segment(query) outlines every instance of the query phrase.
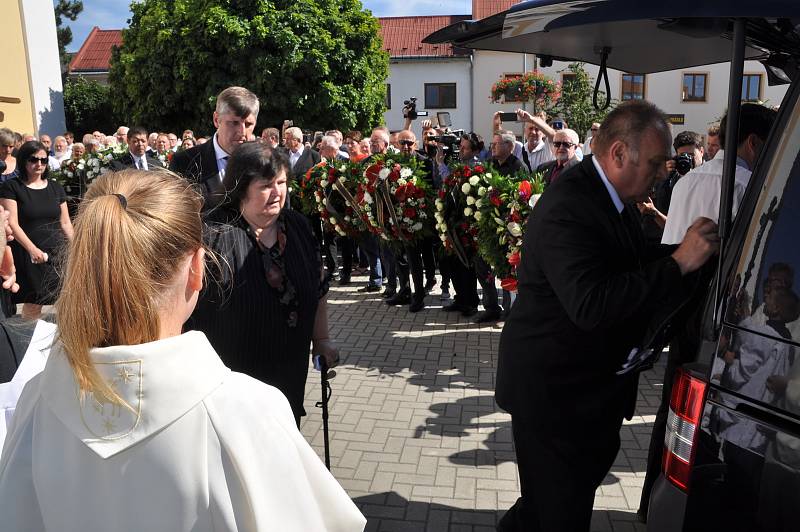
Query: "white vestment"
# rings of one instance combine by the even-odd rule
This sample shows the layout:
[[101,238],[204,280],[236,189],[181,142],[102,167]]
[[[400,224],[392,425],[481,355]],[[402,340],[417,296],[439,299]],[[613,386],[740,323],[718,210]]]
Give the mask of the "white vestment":
[[61,348],[54,346],[44,371],[27,384],[16,408],[0,462],[0,520],[3,532],[40,531],[78,532],[99,531],[197,532],[209,531],[362,531],[366,520],[296,428],[288,401],[277,389],[225,367],[202,332],[189,333],[141,345],[92,349],[91,355],[96,368],[130,408],[112,403],[99,394],[86,393],[81,397],[71,368]]

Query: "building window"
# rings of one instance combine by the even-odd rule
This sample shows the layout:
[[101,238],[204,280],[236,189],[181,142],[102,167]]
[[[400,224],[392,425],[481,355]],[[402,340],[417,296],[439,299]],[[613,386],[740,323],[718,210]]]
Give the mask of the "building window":
[[622,83],[621,100],[645,99],[645,76],[640,74],[622,74]]
[[762,74],[745,74],[743,77],[743,83],[741,100],[745,102],[757,102],[761,100],[761,88]]
[[456,83],[425,83],[425,108],[431,109],[456,108]]
[[386,88],[385,103],[386,109],[389,110],[391,109],[391,86],[390,84],[386,84]]
[[706,102],[707,74],[695,73],[683,74],[682,102]]
[[566,87],[570,84],[575,82],[577,78],[577,76],[575,73],[567,72],[566,73],[562,73],[561,76],[562,87]]

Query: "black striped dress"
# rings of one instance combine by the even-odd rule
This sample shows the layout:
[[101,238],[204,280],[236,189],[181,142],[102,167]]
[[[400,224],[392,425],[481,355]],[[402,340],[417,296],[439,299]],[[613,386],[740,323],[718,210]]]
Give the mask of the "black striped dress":
[[[296,290],[298,303],[297,326],[289,327],[289,307],[280,302],[278,292],[268,285],[260,249],[247,222],[239,216],[227,216],[228,222],[209,221],[206,226],[206,243],[219,257],[221,264],[219,268],[209,262],[209,276],[196,308],[186,327],[204,332],[224,363],[234,371],[242,372],[280,389],[287,397],[297,420],[304,414],[303,401],[313,327],[319,300],[327,293],[328,283],[320,280],[321,260],[318,246],[308,222],[302,214],[285,208],[281,213],[285,220],[287,243],[284,251],[285,269]],[[224,219],[225,215],[215,214],[215,220]]]

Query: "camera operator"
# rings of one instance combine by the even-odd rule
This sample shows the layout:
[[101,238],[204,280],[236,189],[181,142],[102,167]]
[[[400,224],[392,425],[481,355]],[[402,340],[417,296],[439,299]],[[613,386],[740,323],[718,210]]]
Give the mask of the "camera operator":
[[[446,287],[445,274],[449,273],[454,289],[455,295],[451,304],[443,307],[445,312],[459,312],[466,317],[470,317],[476,314],[479,301],[477,290],[477,274],[475,273],[474,262],[475,257],[467,257],[470,263],[466,266],[456,255],[443,255],[440,264],[443,279],[442,284],[443,294]],[[460,136],[457,162],[470,166],[474,166],[481,163],[480,155],[484,148],[484,143],[482,137],[474,132],[464,133]],[[450,170],[446,163],[444,150],[440,146],[436,156],[436,167],[443,181],[450,175]],[[450,207],[445,199],[446,210]]]
[[666,166],[669,173],[666,179],[656,184],[654,188],[654,194],[648,200],[637,205],[642,216],[642,227],[648,241],[658,244],[661,240],[666,222],[673,189],[678,180],[695,168],[703,164],[704,160],[704,149],[701,135],[691,131],[686,131],[678,134],[673,141],[673,147],[676,153],[675,157],[666,162]]
[[[724,150],[719,150],[714,158],[700,167],[694,169],[676,183],[672,192],[671,211],[667,218],[661,243],[668,244],[680,243],[688,228],[698,217],[707,217],[716,223],[719,214],[724,154]],[[737,160],[734,183],[733,212],[735,214],[749,182],[752,169],[763,147],[776,116],[776,112],[759,104],[745,103],[741,108],[739,131],[736,141],[737,147]],[[720,141],[724,147],[727,114],[720,125]]]

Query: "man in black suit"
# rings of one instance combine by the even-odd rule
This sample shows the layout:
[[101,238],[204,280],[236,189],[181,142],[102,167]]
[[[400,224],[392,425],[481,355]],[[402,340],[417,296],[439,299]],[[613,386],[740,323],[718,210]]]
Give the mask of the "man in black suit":
[[304,146],[302,130],[297,127],[290,127],[285,130],[284,136],[285,146],[290,161],[291,171],[291,177],[296,180],[300,179],[310,169],[321,161],[320,154],[317,152]]
[[496,389],[497,404],[511,414],[522,496],[500,521],[499,531],[589,531],[595,492],[613,463],[619,448],[619,431],[623,417],[631,418],[635,404],[638,380],[635,372],[617,375],[633,348],[639,347],[653,314],[678,308],[690,291],[691,282],[685,276],[701,267],[718,250],[717,225],[702,217],[689,229],[680,247],[647,247],[631,203],[645,199],[656,180],[665,178],[665,162],[670,156],[670,135],[664,114],[649,102],[635,101],[623,103],[608,115],[593,143],[593,155],[566,172],[542,195],[527,224],[519,273],[518,296],[501,336]]
[[259,110],[259,100],[255,94],[243,87],[228,87],[218,95],[212,121],[217,129],[211,141],[174,154],[169,169],[200,185],[205,200],[204,209],[214,208],[224,197],[224,188],[222,182],[229,157],[239,145],[249,140],[253,134]]
[[555,132],[552,143],[555,159],[538,166],[535,171],[543,174],[545,182],[548,186],[553,182],[568,169],[578,164],[579,162],[575,155],[576,149],[579,143],[579,138],[576,132],[570,129],[563,129]]
[[151,156],[147,153],[148,143],[148,132],[142,127],[136,126],[129,129],[127,133],[127,138],[128,152],[119,158],[114,160],[110,164],[111,168],[116,171],[128,168],[136,168],[142,170],[150,170],[164,168],[164,165],[156,158]]

